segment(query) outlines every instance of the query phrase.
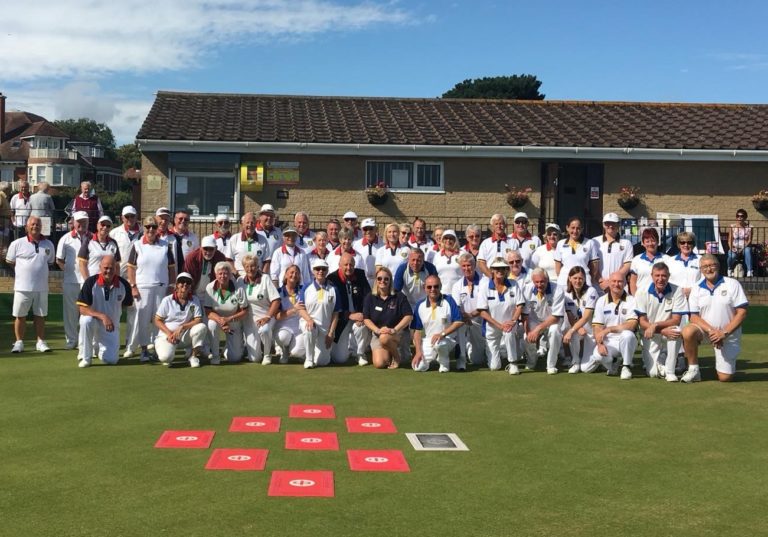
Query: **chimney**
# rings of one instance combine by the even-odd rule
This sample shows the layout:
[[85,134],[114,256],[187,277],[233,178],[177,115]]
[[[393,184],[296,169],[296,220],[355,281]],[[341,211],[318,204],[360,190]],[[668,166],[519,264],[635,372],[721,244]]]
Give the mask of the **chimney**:
[[6,97],[0,92],[0,144],[5,140],[5,127],[6,123],[5,112],[5,103]]

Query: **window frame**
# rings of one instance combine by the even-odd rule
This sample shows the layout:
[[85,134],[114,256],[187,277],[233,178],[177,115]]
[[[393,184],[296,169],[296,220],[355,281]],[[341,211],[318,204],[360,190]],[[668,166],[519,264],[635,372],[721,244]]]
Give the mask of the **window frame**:
[[[230,218],[234,221],[239,221],[240,216],[240,182],[237,175],[234,170],[232,172],[219,170],[215,171],[211,170],[196,171],[172,168],[170,173],[171,179],[169,182],[169,192],[170,208],[173,213],[179,208],[185,207],[176,205],[176,187],[177,177],[196,178],[214,178],[231,179],[234,184],[234,188],[232,196],[232,208],[229,214]],[[198,222],[214,222],[216,215],[215,213],[211,216],[207,214],[203,215],[198,215],[190,214],[191,221]]]
[[[395,188],[389,187],[389,191],[397,193],[445,193],[445,166],[443,161],[419,160],[387,159],[367,159],[365,162],[365,171],[364,188],[370,188],[368,174],[369,164],[374,163],[385,163],[385,162],[410,164],[413,184],[413,188]],[[417,186],[418,176],[418,168],[420,165],[427,166],[439,166],[440,180],[440,185],[436,187],[422,186]]]

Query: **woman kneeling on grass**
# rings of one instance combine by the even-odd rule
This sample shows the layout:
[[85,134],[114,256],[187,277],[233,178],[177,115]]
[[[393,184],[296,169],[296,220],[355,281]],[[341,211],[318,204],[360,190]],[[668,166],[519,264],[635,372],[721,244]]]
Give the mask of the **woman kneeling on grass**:
[[381,267],[377,270],[372,292],[365,297],[363,305],[364,323],[373,333],[371,344],[373,365],[377,368],[397,368],[400,364],[399,345],[404,331],[406,337],[410,337],[408,328],[413,317],[411,308],[405,295],[401,292],[394,292],[392,286],[392,273],[387,267]]
[[243,319],[247,313],[248,304],[244,289],[237,286],[232,278],[234,270],[228,261],[222,261],[217,263],[214,270],[215,280],[206,286],[206,299],[205,310],[208,318],[207,325],[210,335],[211,365],[220,365],[220,332],[226,334],[226,346],[224,354],[228,362],[236,363],[241,361],[244,350]]
[[[281,301],[280,308],[276,316],[277,321],[274,330],[274,340],[276,347],[280,354],[279,363],[284,364],[288,363],[290,356],[305,357],[305,338],[299,326],[300,310],[304,310],[304,297],[301,287],[301,271],[297,265],[291,265],[286,269],[283,279],[283,284],[279,291]],[[272,362],[262,361],[262,365],[267,365]]]
[[598,296],[597,291],[593,287],[586,285],[586,273],[582,266],[574,266],[569,270],[567,289],[565,293],[565,308],[569,326],[563,337],[563,344],[569,346],[571,355],[571,366],[568,372],[572,374],[580,373],[582,364],[588,363],[596,345],[592,331],[591,321]]

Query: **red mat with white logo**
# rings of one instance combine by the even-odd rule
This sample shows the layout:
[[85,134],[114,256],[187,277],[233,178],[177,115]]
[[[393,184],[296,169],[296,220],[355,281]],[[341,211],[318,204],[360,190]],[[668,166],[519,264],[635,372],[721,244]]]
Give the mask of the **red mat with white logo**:
[[291,450],[333,450],[335,451],[339,449],[337,434],[334,432],[286,432],[285,448]]
[[184,430],[168,430],[163,433],[154,446],[156,448],[182,448],[205,449],[209,448],[216,431]]
[[396,433],[397,430],[393,422],[390,418],[369,418],[351,417],[346,419],[347,432],[352,433]]
[[334,497],[334,480],[332,471],[273,471],[272,474],[268,492],[268,496],[320,497]]
[[268,454],[268,450],[264,449],[215,449],[204,468],[211,470],[258,471],[264,470]]
[[409,466],[402,452],[398,450],[348,450],[347,454],[350,470],[357,471],[390,472],[410,472]]
[[251,432],[272,433],[279,432],[281,423],[281,418],[277,417],[234,417],[229,428],[229,432]]
[[289,406],[289,418],[322,419],[333,419],[336,417],[334,407],[331,405],[299,405],[295,404]]

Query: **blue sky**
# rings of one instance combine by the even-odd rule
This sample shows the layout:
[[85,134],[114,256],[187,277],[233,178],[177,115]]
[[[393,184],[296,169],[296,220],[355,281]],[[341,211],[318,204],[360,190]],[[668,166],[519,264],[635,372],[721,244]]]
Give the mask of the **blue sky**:
[[736,2],[545,2],[338,0],[123,0],[119,2],[94,2],[87,0],[16,2],[1,0],[4,20],[13,20],[0,35],[0,91],[8,96],[8,108],[38,113],[50,119],[86,116],[109,124],[120,144],[132,141],[158,90],[278,94],[435,97],[466,78],[527,73],[538,76],[547,99],[748,103],[764,103],[768,81],[768,41],[765,37],[766,3],[754,1]]

